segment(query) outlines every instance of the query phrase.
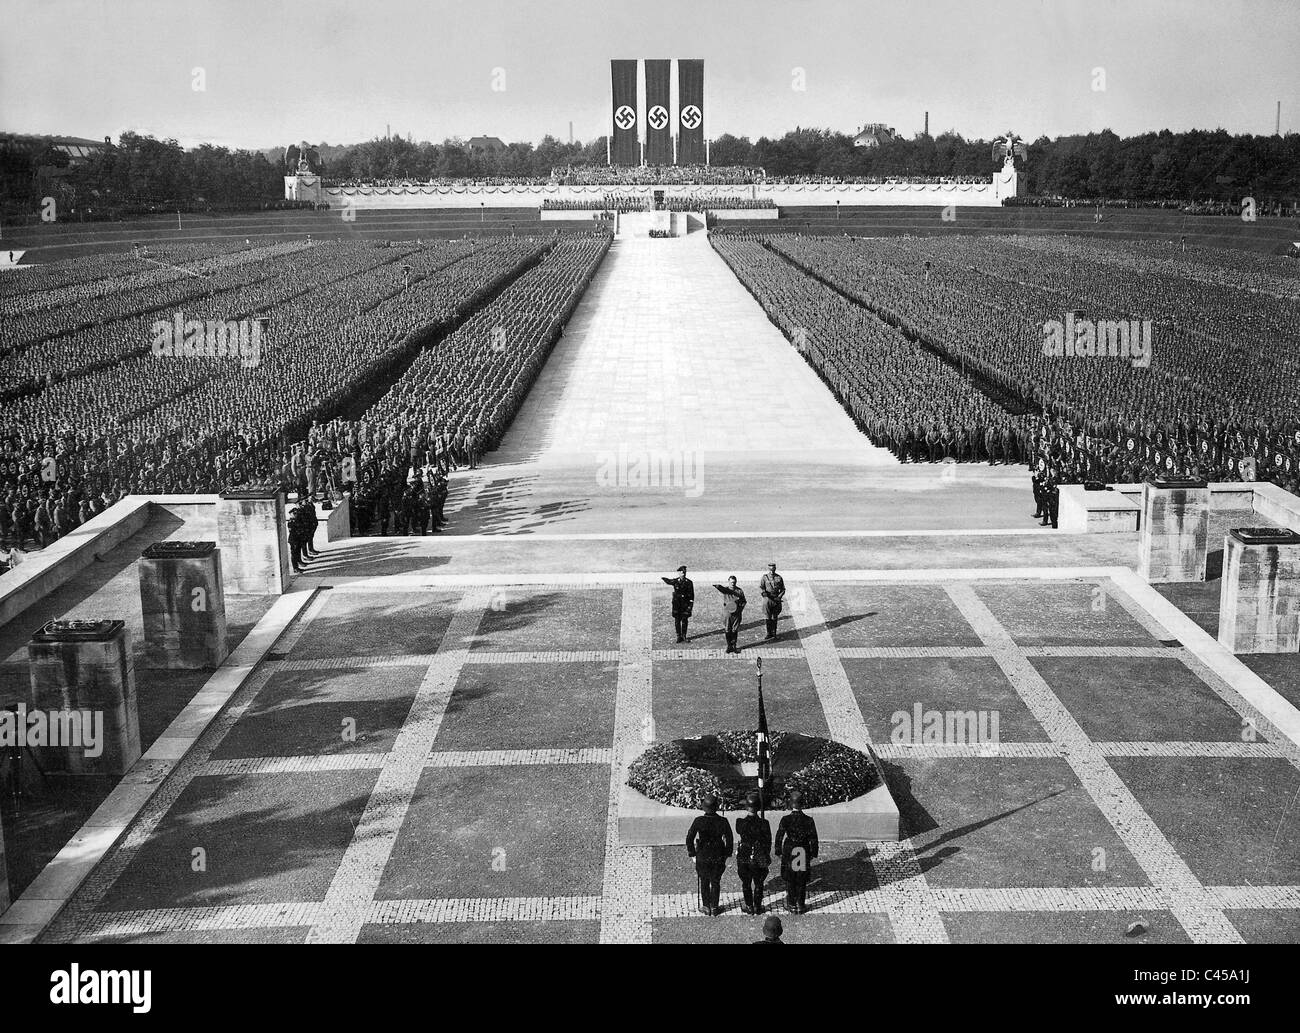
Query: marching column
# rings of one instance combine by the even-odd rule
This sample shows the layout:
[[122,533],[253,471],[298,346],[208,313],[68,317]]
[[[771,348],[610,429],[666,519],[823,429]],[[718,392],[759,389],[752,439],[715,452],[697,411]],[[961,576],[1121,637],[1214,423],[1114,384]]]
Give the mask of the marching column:
[[27,741],[32,742],[39,728],[32,720],[44,723],[43,742],[34,747],[44,766],[80,774],[124,774],[141,755],[133,656],[129,631],[122,620],[51,621],[29,641],[28,650],[32,712],[27,713]]
[[1221,584],[1218,641],[1234,653],[1295,653],[1300,651],[1300,534],[1286,529],[1262,528],[1237,528],[1225,538],[1223,575]]
[[217,668],[229,654],[220,551],[213,542],[158,542],[145,550],[140,561],[139,584],[144,625],[145,665],[151,668],[178,669]]
[[1183,478],[1158,478],[1144,483],[1139,549],[1139,574],[1149,582],[1162,583],[1205,581],[1208,550],[1210,494],[1206,481]]
[[217,504],[217,538],[222,554],[222,571],[225,591],[233,595],[281,595],[290,584],[289,550],[284,496],[276,487],[229,490],[220,493]]

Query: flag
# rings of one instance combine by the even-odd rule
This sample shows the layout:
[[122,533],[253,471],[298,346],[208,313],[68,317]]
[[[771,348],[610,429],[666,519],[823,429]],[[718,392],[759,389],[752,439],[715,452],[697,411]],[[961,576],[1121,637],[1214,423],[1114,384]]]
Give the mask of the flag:
[[758,703],[759,709],[757,735],[759,806],[760,815],[765,811],[765,799],[764,790],[770,778],[771,770],[769,744],[768,726],[762,691],[761,657],[758,661]]

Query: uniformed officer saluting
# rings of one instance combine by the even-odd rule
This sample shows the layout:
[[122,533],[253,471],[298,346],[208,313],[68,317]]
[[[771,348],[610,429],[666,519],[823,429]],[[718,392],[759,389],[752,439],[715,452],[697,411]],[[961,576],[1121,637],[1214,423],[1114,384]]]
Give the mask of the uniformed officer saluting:
[[701,913],[714,917],[722,913],[719,905],[720,883],[727,859],[732,855],[734,842],[731,828],[726,819],[716,813],[720,802],[715,794],[705,800],[705,813],[695,818],[687,834],[686,845],[689,857],[695,860],[701,903]]
[[672,611],[678,644],[687,641],[688,622],[692,614],[694,599],[694,591],[693,582],[686,576],[687,568],[683,565],[678,567],[679,576],[675,579],[663,577],[664,583],[673,588],[672,603]]
[[782,610],[783,599],[786,591],[782,576],[776,573],[776,563],[768,563],[768,573],[763,576],[760,582],[760,590],[763,597],[766,622],[766,640],[776,637],[779,616]]
[[736,850],[737,871],[740,878],[745,902],[741,910],[747,914],[761,914],[764,885],[770,866],[772,842],[771,824],[758,814],[759,800],[757,793],[751,793],[746,801],[747,815],[737,820],[736,830],[739,840]]
[[743,614],[743,610],[747,602],[745,594],[737,585],[737,578],[733,575],[728,578],[728,586],[714,584],[715,589],[722,593],[724,598],[726,653],[741,653],[737,642]]
[[781,857],[781,872],[786,887],[787,907],[792,913],[801,914],[806,911],[805,897],[811,861],[818,856],[818,837],[814,820],[802,811],[802,794],[797,790],[790,793],[791,812],[784,816],[779,824],[775,842],[775,850]]

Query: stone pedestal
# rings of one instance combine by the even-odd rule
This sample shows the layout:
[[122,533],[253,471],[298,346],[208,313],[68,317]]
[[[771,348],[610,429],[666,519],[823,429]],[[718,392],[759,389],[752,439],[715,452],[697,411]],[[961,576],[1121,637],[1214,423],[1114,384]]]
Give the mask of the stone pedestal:
[[213,542],[158,542],[143,551],[139,567],[139,584],[144,627],[145,667],[167,669],[201,669],[219,667],[229,652],[220,551]]
[[276,488],[231,490],[221,493],[217,502],[217,537],[222,556],[222,572],[225,592],[232,595],[279,595],[286,590],[291,580],[286,511],[284,495]]
[[[47,724],[46,745],[33,746],[44,768],[84,774],[124,774],[141,755],[133,656],[129,631],[121,620],[51,622],[28,643],[31,701],[27,709],[29,740],[32,735],[30,716],[38,711]],[[100,733],[97,747],[91,749],[89,741],[96,730]]]
[[331,542],[351,538],[351,520],[350,497],[345,494],[340,502],[335,503],[332,509],[325,509],[317,502],[316,510],[320,526],[318,532],[323,528],[325,532],[325,542]]
[[1218,641],[1235,654],[1254,653],[1297,653],[1300,649],[1300,534],[1288,530],[1234,528],[1225,539],[1223,576],[1221,583]]
[[1058,526],[1061,531],[1084,533],[1132,533],[1138,530],[1141,510],[1138,504],[1119,492],[1111,490],[1089,491],[1081,485],[1060,485],[1059,492]]
[[1171,479],[1159,479],[1144,483],[1139,545],[1139,574],[1149,582],[1158,583],[1205,581],[1208,549],[1210,494],[1206,481]]

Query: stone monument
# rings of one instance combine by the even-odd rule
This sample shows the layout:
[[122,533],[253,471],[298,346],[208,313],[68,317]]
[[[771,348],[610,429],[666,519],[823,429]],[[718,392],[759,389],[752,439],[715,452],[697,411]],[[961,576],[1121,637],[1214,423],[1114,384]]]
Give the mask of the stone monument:
[[1225,537],[1223,577],[1221,582],[1218,641],[1235,654],[1254,653],[1300,653],[1300,534],[1290,530],[1273,528],[1235,528]]
[[144,656],[146,667],[169,669],[198,669],[219,667],[229,652],[220,551],[213,542],[158,542],[146,549],[140,560],[139,581],[145,640]]
[[34,747],[44,768],[83,774],[124,774],[141,755],[133,656],[130,633],[121,619],[50,621],[28,643],[31,707],[27,720],[45,721],[44,742]]
[[1207,481],[1172,477],[1147,481],[1143,487],[1141,524],[1139,530],[1139,574],[1149,582],[1158,584],[1205,581],[1208,550],[1210,496]]
[[219,495],[217,505],[217,537],[222,556],[222,575],[225,592],[232,595],[280,595],[286,590],[291,580],[285,499],[277,486],[229,489]]

